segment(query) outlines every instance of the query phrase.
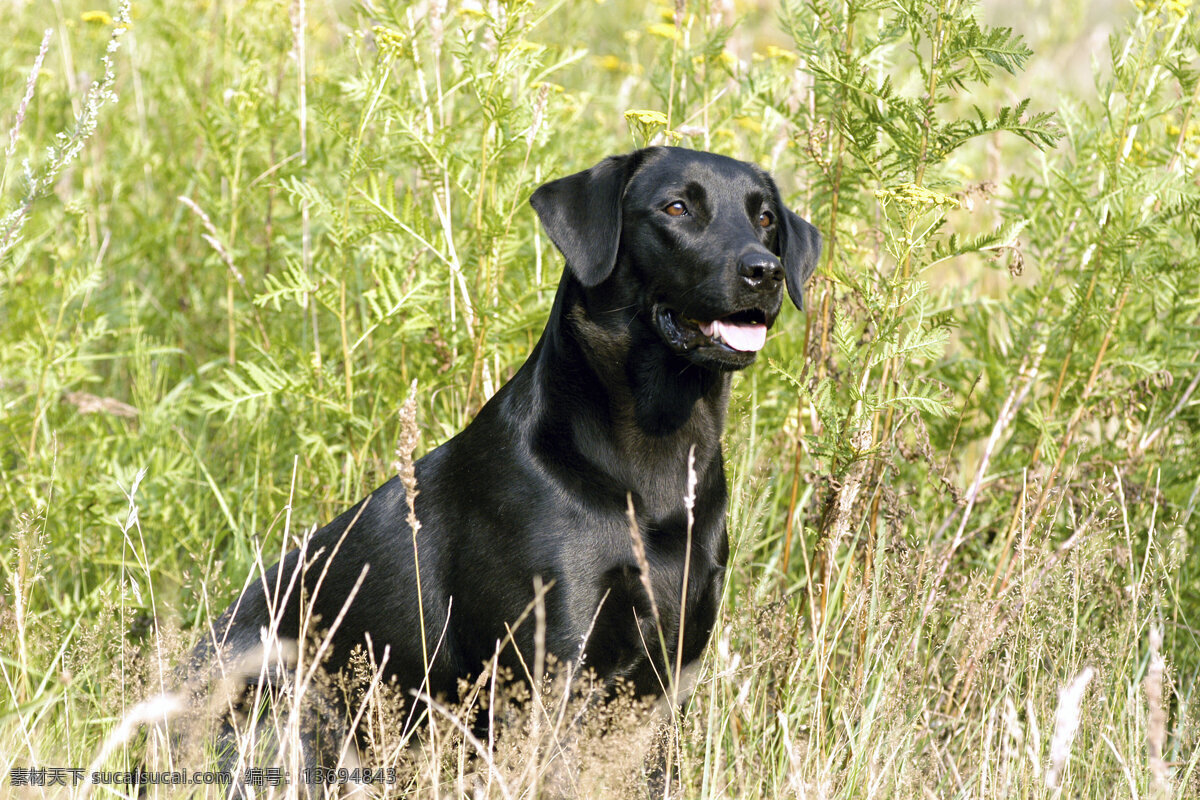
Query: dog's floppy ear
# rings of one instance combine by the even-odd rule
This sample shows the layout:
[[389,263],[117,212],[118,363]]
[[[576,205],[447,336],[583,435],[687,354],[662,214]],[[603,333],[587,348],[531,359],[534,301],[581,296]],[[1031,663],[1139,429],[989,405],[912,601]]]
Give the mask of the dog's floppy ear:
[[803,297],[803,288],[815,270],[820,256],[822,239],[818,230],[811,224],[781,205],[783,218],[779,230],[779,256],[783,266],[788,294],[798,309],[804,310]]
[[567,267],[587,289],[596,286],[608,277],[615,266],[621,231],[622,201],[625,188],[639,153],[609,157],[590,169],[543,184],[531,196],[530,201],[551,239],[565,257]]

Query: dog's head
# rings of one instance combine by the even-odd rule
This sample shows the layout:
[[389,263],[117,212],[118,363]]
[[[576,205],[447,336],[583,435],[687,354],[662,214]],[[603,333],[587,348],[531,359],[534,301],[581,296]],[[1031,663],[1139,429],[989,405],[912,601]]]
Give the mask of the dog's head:
[[627,296],[668,348],[697,364],[715,369],[739,369],[752,363],[780,309],[784,288],[796,306],[803,310],[803,287],[816,267],[822,239],[815,228],[783,205],[778,188],[768,174],[757,166],[714,154],[677,148],[655,147],[609,158],[588,170],[542,185],[530,200],[552,240],[564,255],[569,272],[586,290],[616,286],[618,296]]

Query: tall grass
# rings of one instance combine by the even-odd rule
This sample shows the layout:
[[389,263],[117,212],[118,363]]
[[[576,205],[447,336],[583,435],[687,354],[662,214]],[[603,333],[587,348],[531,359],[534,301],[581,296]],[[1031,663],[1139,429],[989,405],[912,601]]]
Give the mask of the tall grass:
[[[1199,794],[1196,711],[1200,414],[1198,19],[1187,3],[1151,0],[1120,8],[1091,82],[1036,77],[1074,42],[987,26],[975,4],[953,0],[786,2],[779,8],[729,3],[367,2],[355,8],[300,2],[186,2],[105,9],[66,0],[0,15],[0,275],[0,513],[2,520],[0,792],[26,795],[9,781],[11,768],[159,765],[147,722],[176,712],[160,699],[170,668],[244,581],[391,474],[404,398],[415,397],[416,456],[456,433],[527,355],[542,328],[562,265],[525,203],[537,184],[650,141],[708,149],[761,163],[780,179],[794,207],[822,229],[827,247],[804,314],[783,315],[759,364],[737,377],[727,439],[734,555],[717,631],[686,714],[672,720],[683,797],[1188,797]],[[599,710],[555,689],[508,710],[510,735],[482,742],[463,723],[473,713],[500,713],[501,700],[436,709],[419,748],[389,712],[394,702],[362,664],[369,766],[398,768],[394,793],[502,796],[635,792],[653,721],[630,703]]]

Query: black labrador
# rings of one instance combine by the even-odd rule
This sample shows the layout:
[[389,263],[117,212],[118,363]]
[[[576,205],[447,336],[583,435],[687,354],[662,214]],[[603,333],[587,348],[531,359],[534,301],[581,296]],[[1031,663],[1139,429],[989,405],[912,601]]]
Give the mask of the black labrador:
[[[821,244],[817,230],[784,206],[775,183],[762,168],[723,156],[677,148],[653,147],[606,159],[592,168],[542,185],[530,201],[567,264],[544,332],[529,358],[461,433],[416,462],[417,559],[410,533],[405,488],[394,477],[251,583],[194,650],[192,663],[239,657],[260,648],[266,628],[285,640],[300,637],[306,614],[331,631],[324,667],[339,671],[359,644],[369,649],[404,690],[454,697],[459,679],[476,677],[504,641],[499,661],[520,676],[536,655],[535,625],[517,623],[527,616],[538,584],[545,587],[542,647],[561,662],[581,663],[606,682],[626,681],[640,695],[662,695],[676,665],[698,660],[714,626],[727,559],[726,485],[720,442],[733,372],[752,364],[781,308],[784,291],[802,309],[802,288],[816,266]],[[688,453],[694,452],[694,509],[688,550]],[[645,557],[635,557],[628,506],[631,499]],[[648,593],[640,564],[648,565]]]

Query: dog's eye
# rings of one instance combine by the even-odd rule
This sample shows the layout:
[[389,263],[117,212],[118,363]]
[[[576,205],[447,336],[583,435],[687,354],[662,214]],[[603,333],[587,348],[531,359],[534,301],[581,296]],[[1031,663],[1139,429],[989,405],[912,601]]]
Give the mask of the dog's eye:
[[685,204],[680,201],[675,201],[667,206],[664,210],[669,215],[677,217],[688,214],[688,210]]
[[764,211],[759,215],[758,222],[759,226],[763,228],[768,228],[774,223],[774,216],[768,211]]

